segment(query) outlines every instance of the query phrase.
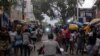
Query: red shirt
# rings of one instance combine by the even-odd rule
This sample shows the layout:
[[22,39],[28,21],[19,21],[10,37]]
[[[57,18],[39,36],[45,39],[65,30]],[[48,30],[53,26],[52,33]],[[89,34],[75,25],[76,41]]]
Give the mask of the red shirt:
[[70,31],[68,30],[64,30],[63,32],[64,38],[65,38],[69,39],[70,37]]

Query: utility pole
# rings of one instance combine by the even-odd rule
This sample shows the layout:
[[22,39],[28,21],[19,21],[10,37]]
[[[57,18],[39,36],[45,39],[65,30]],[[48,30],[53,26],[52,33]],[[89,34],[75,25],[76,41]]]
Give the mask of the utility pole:
[[77,0],[77,17],[76,21],[78,21],[79,17],[79,11],[78,4],[79,0]]
[[22,20],[24,20],[24,0],[22,0]]

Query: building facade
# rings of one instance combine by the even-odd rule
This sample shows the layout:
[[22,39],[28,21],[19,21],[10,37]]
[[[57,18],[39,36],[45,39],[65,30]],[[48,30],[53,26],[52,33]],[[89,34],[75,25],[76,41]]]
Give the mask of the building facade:
[[97,0],[96,5],[96,18],[100,18],[100,0]]

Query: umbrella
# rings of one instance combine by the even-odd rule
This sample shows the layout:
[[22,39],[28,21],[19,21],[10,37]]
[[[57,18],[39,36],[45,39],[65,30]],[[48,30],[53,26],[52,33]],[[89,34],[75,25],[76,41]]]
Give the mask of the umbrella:
[[83,25],[82,23],[78,22],[75,23],[80,27],[84,26]]
[[94,19],[88,24],[92,25],[100,23],[100,18],[96,18],[98,19]]
[[78,25],[76,24],[70,24],[69,27],[70,30],[77,30],[78,29]]
[[85,32],[90,32],[91,30],[90,26],[88,25],[85,27],[84,28]]
[[97,25],[96,23],[96,26],[100,26],[100,21]]

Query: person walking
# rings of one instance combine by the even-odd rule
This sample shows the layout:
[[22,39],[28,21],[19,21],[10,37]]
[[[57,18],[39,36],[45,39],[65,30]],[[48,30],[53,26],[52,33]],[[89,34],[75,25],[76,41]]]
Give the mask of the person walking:
[[78,46],[76,52],[78,55],[79,51],[82,55],[84,50],[85,44],[85,33],[83,29],[80,29],[79,32],[77,39],[77,44]]
[[95,47],[94,51],[94,54],[92,55],[99,56],[100,56],[100,29],[97,30],[99,31],[96,31],[97,36],[96,34],[97,39],[96,37],[96,43],[94,49]]
[[40,51],[44,52],[44,56],[56,56],[58,49],[60,52],[59,44],[54,40],[52,39],[54,38],[53,34],[49,34],[48,37],[49,40],[44,42],[43,44],[43,48],[41,49],[44,49]]
[[70,42],[69,39],[70,41],[70,36],[71,34],[69,30],[65,28],[64,27],[63,34],[64,38],[63,39],[65,47],[65,51],[67,52],[69,47]]
[[10,53],[12,56],[13,54],[14,46],[15,38],[16,34],[17,36],[17,32],[14,28],[10,31],[9,32],[10,38],[11,44],[10,42],[10,47],[9,47],[11,52]]
[[57,35],[56,33],[56,40],[60,46],[61,47],[63,47],[63,36],[62,31],[59,31]]
[[37,35],[36,30],[37,29],[33,28],[31,34],[30,39],[31,37],[31,42],[34,47],[34,52],[36,48],[35,45],[37,41]]
[[88,56],[93,56],[93,53],[94,47],[96,43],[96,31],[93,30],[95,30],[93,26],[91,26],[91,30],[92,29],[88,34],[89,38],[88,39],[88,48],[87,53],[88,51]]
[[20,29],[19,31],[18,29],[17,34],[15,37],[14,47],[15,51],[14,49],[15,55],[15,56],[19,56],[19,51],[21,51],[20,54],[20,56],[24,55],[23,54],[22,50],[23,48],[23,44],[22,46],[23,42],[23,39],[21,33]]
[[38,28],[37,31],[37,41],[41,41],[43,33],[43,32],[42,28]]
[[22,33],[23,41],[23,46],[24,56],[28,56],[26,55],[30,56],[30,49],[28,45],[31,43],[30,38],[30,34],[28,30],[29,29],[24,29],[26,30]]
[[73,31],[71,32],[70,41],[70,54],[74,55],[72,54],[74,54],[74,51],[75,47],[74,49],[75,45],[74,47],[75,43],[75,38],[76,40],[75,32]]
[[0,35],[0,56],[6,56],[8,52],[8,47],[10,43],[10,37],[8,32],[6,28],[1,28]]
[[33,43],[34,45],[37,40],[37,35],[36,30],[37,29],[33,28],[31,34],[31,39]]

